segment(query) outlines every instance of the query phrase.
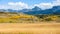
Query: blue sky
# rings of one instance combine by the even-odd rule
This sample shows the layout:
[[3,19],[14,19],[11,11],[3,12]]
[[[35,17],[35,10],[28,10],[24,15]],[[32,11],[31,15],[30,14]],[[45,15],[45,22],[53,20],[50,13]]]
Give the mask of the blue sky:
[[0,0],[0,9],[21,9],[28,8],[26,9],[33,8],[35,6],[37,6],[43,9],[47,9],[52,7],[56,5],[60,5],[60,0]]
[[9,2],[23,2],[29,4],[27,5],[31,5],[40,3],[47,2],[45,3],[55,1],[53,0],[0,0],[0,4],[7,4]]

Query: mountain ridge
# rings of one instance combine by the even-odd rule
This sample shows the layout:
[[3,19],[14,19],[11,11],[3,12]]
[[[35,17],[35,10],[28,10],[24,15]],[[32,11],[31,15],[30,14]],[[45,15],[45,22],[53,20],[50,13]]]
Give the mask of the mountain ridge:
[[17,12],[18,13],[23,12],[25,14],[35,15],[44,14],[55,14],[60,15],[60,6],[55,6],[49,9],[42,10],[42,9],[36,6],[35,7],[31,9],[27,9],[17,10],[10,9],[4,10],[5,9],[0,9],[0,12]]

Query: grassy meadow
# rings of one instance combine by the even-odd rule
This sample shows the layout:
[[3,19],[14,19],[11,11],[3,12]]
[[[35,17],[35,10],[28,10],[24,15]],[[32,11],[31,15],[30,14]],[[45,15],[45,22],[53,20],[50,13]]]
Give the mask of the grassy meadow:
[[13,13],[5,12],[1,12],[0,15],[0,34],[60,34],[60,15],[29,15],[21,13]]
[[43,22],[49,22],[54,21],[58,23],[59,21],[60,23],[60,15],[31,15],[20,13],[15,13],[5,12],[1,12],[0,15],[0,23],[35,23],[40,22],[38,23]]

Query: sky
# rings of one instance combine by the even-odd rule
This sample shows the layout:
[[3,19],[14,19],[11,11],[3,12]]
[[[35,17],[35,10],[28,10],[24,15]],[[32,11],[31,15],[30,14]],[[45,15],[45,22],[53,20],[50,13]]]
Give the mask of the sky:
[[26,9],[30,9],[36,6],[40,7],[42,9],[48,9],[53,7],[54,6],[60,6],[60,0],[0,0],[0,9],[12,9],[17,10]]

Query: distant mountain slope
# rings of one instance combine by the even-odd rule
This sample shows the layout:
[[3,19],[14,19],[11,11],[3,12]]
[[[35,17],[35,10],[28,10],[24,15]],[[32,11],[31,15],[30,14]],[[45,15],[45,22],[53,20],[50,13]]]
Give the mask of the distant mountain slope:
[[60,15],[60,6],[54,6],[54,7],[49,9],[43,10],[40,8],[36,6],[35,7],[31,9],[27,9],[17,10],[10,9],[4,10],[6,9],[0,9],[0,12],[15,12],[19,13],[22,12],[26,14],[34,15],[45,14],[53,14]]
[[31,10],[36,9],[33,11],[24,12],[27,14],[32,14],[30,15],[34,14],[32,15],[44,14],[55,14],[60,15],[60,6],[54,6],[54,7],[50,9],[42,10],[38,7],[33,8],[33,9]]

